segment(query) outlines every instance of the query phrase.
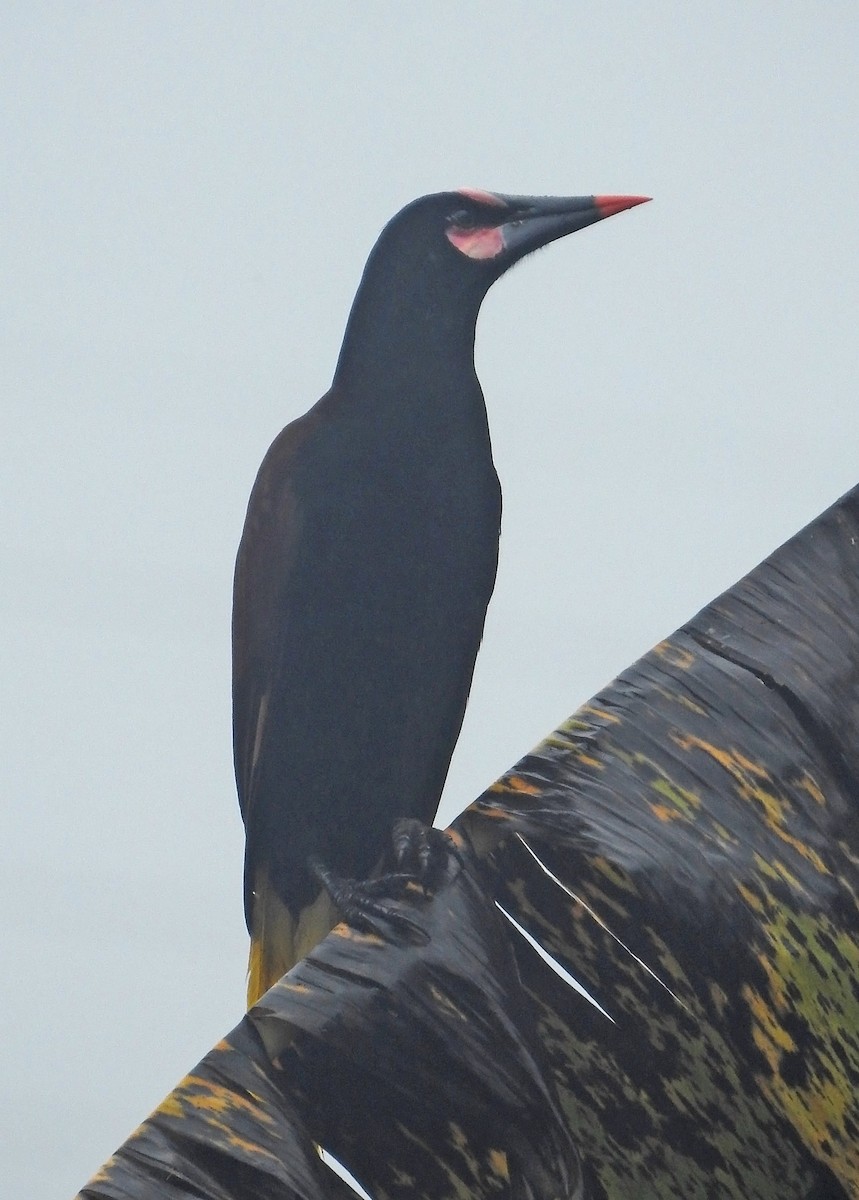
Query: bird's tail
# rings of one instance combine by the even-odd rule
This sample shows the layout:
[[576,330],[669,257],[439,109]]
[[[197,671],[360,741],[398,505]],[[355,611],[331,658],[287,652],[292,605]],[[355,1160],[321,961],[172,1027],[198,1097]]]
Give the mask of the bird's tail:
[[277,894],[270,883],[267,871],[263,868],[257,872],[255,880],[251,938],[249,957],[247,999],[249,1009],[298,961],[305,956],[332,929],[339,919],[337,911],[328,893],[322,889],[310,904],[300,910],[296,916]]

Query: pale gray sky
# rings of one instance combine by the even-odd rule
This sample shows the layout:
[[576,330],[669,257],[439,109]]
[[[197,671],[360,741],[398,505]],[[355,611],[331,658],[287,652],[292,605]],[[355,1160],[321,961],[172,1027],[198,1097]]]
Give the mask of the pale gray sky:
[[498,283],[484,306],[477,351],[505,500],[501,568],[444,812],[451,816],[590,694],[859,480],[859,77],[859,5],[846,2],[456,3],[7,3],[0,18],[3,181],[2,359],[6,468],[2,473],[2,897],[3,931],[0,1179],[9,1195],[69,1196],[242,1012],[246,948],[241,905],[242,840],[230,760],[229,619],[232,566],[249,489],[269,440],[327,388],[362,263],[381,226],[402,204],[422,193],[464,184],[519,193],[645,192],[656,200],[551,247]]

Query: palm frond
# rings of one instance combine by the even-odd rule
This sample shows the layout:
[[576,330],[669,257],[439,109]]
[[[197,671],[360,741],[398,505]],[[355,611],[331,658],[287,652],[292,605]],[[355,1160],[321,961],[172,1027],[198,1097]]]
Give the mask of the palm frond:
[[342,925],[274,988],[136,1132],[84,1189],[87,1200],[337,1197],[352,1193],[317,1157],[317,1144],[342,1161],[375,1199],[495,1196],[770,1200],[775,1195],[833,1200],[859,1194],[859,495],[857,488],[619,678],[486,792],[451,827],[456,847],[443,884],[431,898],[418,889],[390,904],[400,920],[370,935]]

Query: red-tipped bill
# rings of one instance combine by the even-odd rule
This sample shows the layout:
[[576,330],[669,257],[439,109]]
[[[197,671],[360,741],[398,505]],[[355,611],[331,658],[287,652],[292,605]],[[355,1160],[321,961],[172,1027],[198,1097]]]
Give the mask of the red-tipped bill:
[[594,204],[598,211],[601,218],[605,218],[630,208],[650,201],[652,197],[642,196],[604,195],[593,197]]

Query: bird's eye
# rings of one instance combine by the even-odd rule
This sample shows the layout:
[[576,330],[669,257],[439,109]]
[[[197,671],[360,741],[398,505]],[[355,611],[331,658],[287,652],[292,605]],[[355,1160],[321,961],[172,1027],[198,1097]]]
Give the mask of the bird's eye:
[[473,228],[476,224],[474,216],[470,211],[462,209],[448,216],[447,221],[448,227],[464,230]]

